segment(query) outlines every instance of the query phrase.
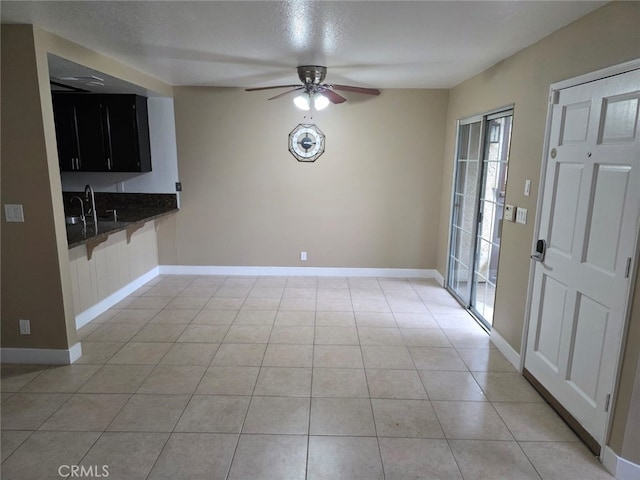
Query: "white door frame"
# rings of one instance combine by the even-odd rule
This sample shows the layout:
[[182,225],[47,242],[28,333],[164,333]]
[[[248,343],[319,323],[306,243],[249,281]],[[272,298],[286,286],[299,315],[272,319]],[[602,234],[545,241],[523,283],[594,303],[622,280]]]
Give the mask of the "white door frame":
[[[635,70],[640,69],[640,58],[635,60],[616,65],[551,84],[549,91],[549,97],[540,175],[533,237],[531,251],[535,250],[536,241],[539,237],[542,203],[544,195],[544,188],[550,144],[551,122],[554,100],[557,94],[561,90]],[[618,353],[615,363],[615,375],[609,409],[607,413],[607,424],[600,454],[601,459],[609,437],[618,390],[624,345],[628,335],[628,329],[631,311],[631,302],[636,283],[638,279],[638,267],[640,255],[640,234],[636,237],[635,244],[634,271],[631,275],[631,280],[625,303],[625,313],[623,319],[622,334],[618,346]],[[530,324],[530,318],[534,275],[535,271],[532,259],[529,274],[528,288],[525,309],[524,326],[521,339],[520,374],[524,371],[527,341]]]

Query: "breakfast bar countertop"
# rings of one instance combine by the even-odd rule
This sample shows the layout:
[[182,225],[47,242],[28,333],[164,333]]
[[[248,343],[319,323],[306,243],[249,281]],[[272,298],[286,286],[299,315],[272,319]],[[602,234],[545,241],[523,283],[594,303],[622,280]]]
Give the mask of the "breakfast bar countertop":
[[105,239],[110,235],[145,223],[160,218],[170,215],[179,211],[177,208],[132,208],[118,213],[116,222],[111,218],[104,218],[98,217],[98,230],[97,235],[92,224],[92,220],[88,215],[86,231],[81,223],[72,225],[67,224],[67,240],[69,249],[85,244],[90,241],[100,242]]

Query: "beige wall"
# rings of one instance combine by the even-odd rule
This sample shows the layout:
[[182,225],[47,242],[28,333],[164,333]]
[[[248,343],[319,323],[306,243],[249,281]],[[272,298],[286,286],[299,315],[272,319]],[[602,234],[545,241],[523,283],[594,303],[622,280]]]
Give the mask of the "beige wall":
[[[64,286],[59,267],[61,250],[57,237],[55,208],[52,187],[56,180],[51,175],[45,133],[41,88],[38,69],[42,68],[36,53],[33,28],[26,26],[3,26],[1,39],[2,83],[1,129],[2,179],[1,203],[23,204],[25,223],[4,223],[2,230],[2,292],[1,323],[2,347],[66,349],[76,343],[75,329],[67,331],[67,318],[71,315],[64,300]],[[19,319],[31,320],[31,336],[23,336],[19,334]]]
[[[455,120],[508,104],[515,103],[514,120],[506,202],[529,209],[528,225],[505,223],[502,238],[494,327],[516,351],[520,351],[528,284],[531,249],[547,108],[547,100],[550,84],[585,73],[640,57],[640,2],[612,2],[450,90],[446,140],[437,261],[437,269],[444,274],[446,267],[449,210],[455,141]],[[620,391],[621,398],[627,398],[632,388],[640,345],[637,332],[638,312],[640,305],[636,307],[631,324],[635,337],[629,339],[624,364],[628,371]],[[614,428],[611,439],[616,441],[616,451],[621,452],[623,428],[622,432]],[[616,426],[625,425],[628,410],[616,410]],[[525,178],[532,181],[532,195],[526,198],[523,193]]]
[[[287,150],[288,133],[299,123],[308,123],[289,98],[267,101],[273,92],[245,92],[239,88],[174,88],[179,173],[183,188],[180,213],[160,228],[160,264],[417,268],[434,268],[441,193],[444,123],[447,105],[447,92],[443,90],[386,90],[378,97],[351,95],[348,102],[316,113],[313,122],[326,134],[326,152],[314,163],[299,163]],[[299,262],[300,251],[308,251],[308,262]]]
[[[163,94],[172,94],[170,86],[85,48],[29,25],[2,25],[2,103],[1,107],[2,157],[2,204],[15,203],[24,205],[25,223],[2,224],[2,282],[1,331],[3,348],[32,348],[65,349],[74,345],[77,341],[67,242],[50,91],[47,54],[52,53]],[[18,320],[22,318],[31,320],[31,336],[19,335]]]

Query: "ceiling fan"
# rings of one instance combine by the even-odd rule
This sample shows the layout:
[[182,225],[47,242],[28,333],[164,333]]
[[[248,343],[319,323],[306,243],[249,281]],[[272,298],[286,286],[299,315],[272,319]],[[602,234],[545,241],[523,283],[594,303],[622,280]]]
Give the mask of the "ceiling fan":
[[357,93],[372,95],[379,95],[380,91],[376,89],[334,84],[322,83],[326,76],[327,68],[323,66],[307,65],[297,67],[298,76],[303,85],[282,85],[266,87],[247,88],[246,91],[256,91],[283,88],[291,88],[293,89],[270,98],[268,100],[277,99],[298,92],[300,93],[294,98],[294,104],[303,110],[309,110],[313,104],[314,110],[321,110],[327,107],[329,103],[338,104],[345,102],[347,99],[336,92],[336,90]]

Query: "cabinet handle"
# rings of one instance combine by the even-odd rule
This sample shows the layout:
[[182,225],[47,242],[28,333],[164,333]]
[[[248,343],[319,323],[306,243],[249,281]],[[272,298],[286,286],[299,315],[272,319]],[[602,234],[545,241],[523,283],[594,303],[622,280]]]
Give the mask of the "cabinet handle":
[[112,140],[110,122],[110,113],[109,106],[105,106],[106,114],[107,139],[108,149],[109,150],[107,158],[107,169],[110,170],[112,169],[112,165],[110,156],[113,152],[112,151]]

